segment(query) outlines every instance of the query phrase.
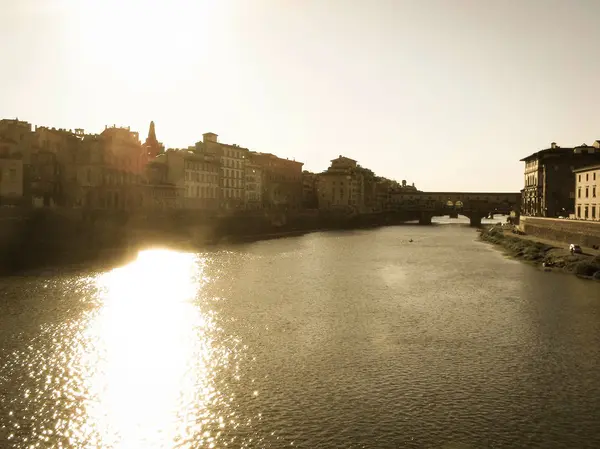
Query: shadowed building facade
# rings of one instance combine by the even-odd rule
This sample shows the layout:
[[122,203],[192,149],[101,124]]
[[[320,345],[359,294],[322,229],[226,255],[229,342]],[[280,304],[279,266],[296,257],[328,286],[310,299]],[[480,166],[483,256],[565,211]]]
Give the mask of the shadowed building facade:
[[268,209],[293,210],[302,208],[303,185],[302,174],[303,163],[294,160],[284,159],[270,153],[250,152],[250,158],[253,164],[258,165],[262,172],[262,196],[263,208]]
[[247,210],[257,210],[263,208],[263,171],[260,165],[253,162],[251,156],[245,165],[245,205]]
[[521,213],[528,216],[551,217],[567,216],[574,214],[575,182],[572,171],[586,166],[600,164],[600,142],[596,141],[591,147],[585,144],[572,148],[563,148],[553,142],[550,147],[532,154],[520,160],[525,162],[524,181],[524,187],[522,191],[522,208]]
[[357,212],[361,211],[364,207],[364,175],[358,166],[357,161],[340,155],[338,158],[331,160],[331,166],[324,172],[319,174],[318,193],[318,199],[319,209],[345,209]]

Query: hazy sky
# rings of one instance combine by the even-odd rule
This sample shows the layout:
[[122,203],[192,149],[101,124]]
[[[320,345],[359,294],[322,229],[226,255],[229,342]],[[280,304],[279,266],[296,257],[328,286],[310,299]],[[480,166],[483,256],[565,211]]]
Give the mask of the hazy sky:
[[37,124],[100,132],[106,123],[132,127],[145,138],[150,120],[156,121],[157,136],[168,147],[185,147],[199,140],[204,132],[216,132],[222,141],[303,161],[308,170],[322,171],[339,153],[350,157],[381,175],[414,183],[421,189],[432,191],[518,191],[523,185],[523,167],[519,159],[556,141],[560,146],[576,145],[600,139],[600,1],[552,0],[167,0],[0,0],[0,117],[18,118]]

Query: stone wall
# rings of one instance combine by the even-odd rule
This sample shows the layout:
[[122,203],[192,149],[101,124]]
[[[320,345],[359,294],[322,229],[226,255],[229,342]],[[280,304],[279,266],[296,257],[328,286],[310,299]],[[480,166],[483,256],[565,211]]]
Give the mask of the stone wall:
[[274,212],[244,212],[218,215],[206,215],[197,211],[174,211],[139,213],[121,211],[45,208],[37,209],[0,207],[0,275],[47,266],[59,266],[103,259],[107,255],[128,254],[149,246],[164,245],[192,249],[223,240],[232,241],[270,235],[298,233],[329,229],[350,229],[397,224],[417,218],[406,213],[378,213],[359,215],[352,215],[314,211]]
[[589,247],[593,245],[600,245],[600,222],[559,219],[532,217],[521,216],[519,228],[527,234],[541,238],[565,242],[566,243],[574,243]]

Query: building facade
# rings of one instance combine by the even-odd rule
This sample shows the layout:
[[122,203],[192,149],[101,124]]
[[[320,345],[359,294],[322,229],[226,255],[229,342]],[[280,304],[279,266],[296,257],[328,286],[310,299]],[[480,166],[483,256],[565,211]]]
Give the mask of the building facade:
[[236,145],[225,144],[218,141],[218,135],[214,133],[205,133],[203,136],[203,141],[196,143],[195,147],[197,152],[212,156],[220,165],[220,207],[224,209],[243,209],[245,206],[245,164],[248,158],[249,150]]
[[217,157],[209,154],[201,153],[187,149],[170,149],[158,156],[157,161],[165,164],[167,168],[167,181],[183,191],[183,208],[201,210],[218,210],[220,198],[220,165]]
[[184,207],[184,201],[185,191],[183,186],[178,186],[169,182],[168,175],[168,165],[162,161],[156,159],[149,162],[146,167],[146,175],[147,183],[145,186],[144,205],[144,209],[157,210],[164,210],[179,209]]
[[305,209],[318,209],[318,187],[319,175],[308,171],[303,171],[302,176],[303,191],[302,192],[302,207]]
[[[70,130],[58,128],[50,128],[36,125],[33,135],[33,148],[32,153],[40,154],[44,156],[33,156],[33,160],[37,166],[33,169],[38,175],[40,170],[39,163],[46,164],[48,160],[53,159],[56,165],[55,176],[54,180],[46,179],[47,183],[51,183],[55,186],[51,197],[42,201],[66,207],[80,206],[81,194],[78,183],[78,164],[82,158],[81,147],[81,142],[83,138],[83,130]],[[48,195],[50,192],[35,192],[36,195]],[[33,202],[39,201],[39,197],[35,196]],[[49,169],[42,169],[49,174]]]
[[252,152],[250,154],[251,161],[260,167],[263,173],[263,194],[262,192],[263,206],[266,209],[294,210],[302,208],[302,194],[303,190],[302,169],[303,163],[292,160],[280,158],[270,153]]
[[82,154],[78,164],[79,180],[79,185],[92,191],[96,194],[87,199],[87,195],[82,195],[85,200],[80,201],[80,205],[112,209],[133,209],[143,207],[144,199],[145,172],[148,158],[139,138],[139,133],[131,131],[129,127],[125,128],[113,126],[107,128],[98,136],[90,136],[90,144]]
[[599,165],[586,167],[574,170],[575,178],[575,218],[583,220],[600,221],[600,163]]
[[553,142],[549,148],[537,152],[520,160],[525,162],[524,179],[524,187],[522,191],[522,207],[521,211],[522,215],[545,217],[566,217],[574,213],[575,184],[572,171],[590,165],[600,164],[600,142],[595,142],[593,146],[583,145],[572,148],[563,148]]
[[318,199],[319,209],[344,209],[355,212],[363,211],[364,207],[364,176],[356,161],[341,155],[332,161],[330,167],[324,172],[319,175],[318,194]]
[[254,164],[251,159],[245,164],[245,208],[249,210],[257,210],[263,208],[263,173],[261,168],[258,164]]
[[0,137],[13,142],[15,147],[13,152],[19,153],[24,166],[27,166],[30,162],[30,158],[34,137],[32,131],[32,125],[25,121],[21,121],[17,119],[2,119],[0,122]]
[[52,207],[57,205],[59,190],[59,167],[56,156],[53,152],[34,148],[31,157],[31,162],[29,170],[29,177],[31,200],[33,206],[38,207]]
[[0,205],[4,205],[8,204],[15,205],[20,205],[23,201],[23,162],[20,158],[0,157]]

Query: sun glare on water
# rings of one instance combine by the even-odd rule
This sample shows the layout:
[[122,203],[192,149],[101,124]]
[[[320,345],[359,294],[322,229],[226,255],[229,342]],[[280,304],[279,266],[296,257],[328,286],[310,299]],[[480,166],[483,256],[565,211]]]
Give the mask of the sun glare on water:
[[141,252],[137,260],[126,266],[102,275],[97,281],[102,305],[99,313],[86,330],[88,346],[81,359],[83,369],[87,372],[84,414],[73,428],[72,443],[78,447],[108,447],[131,449],[174,447],[189,447],[183,443],[199,430],[195,424],[204,411],[204,401],[211,395],[210,372],[212,341],[210,335],[211,321],[191,303],[203,283],[202,262],[195,255],[158,250]]

